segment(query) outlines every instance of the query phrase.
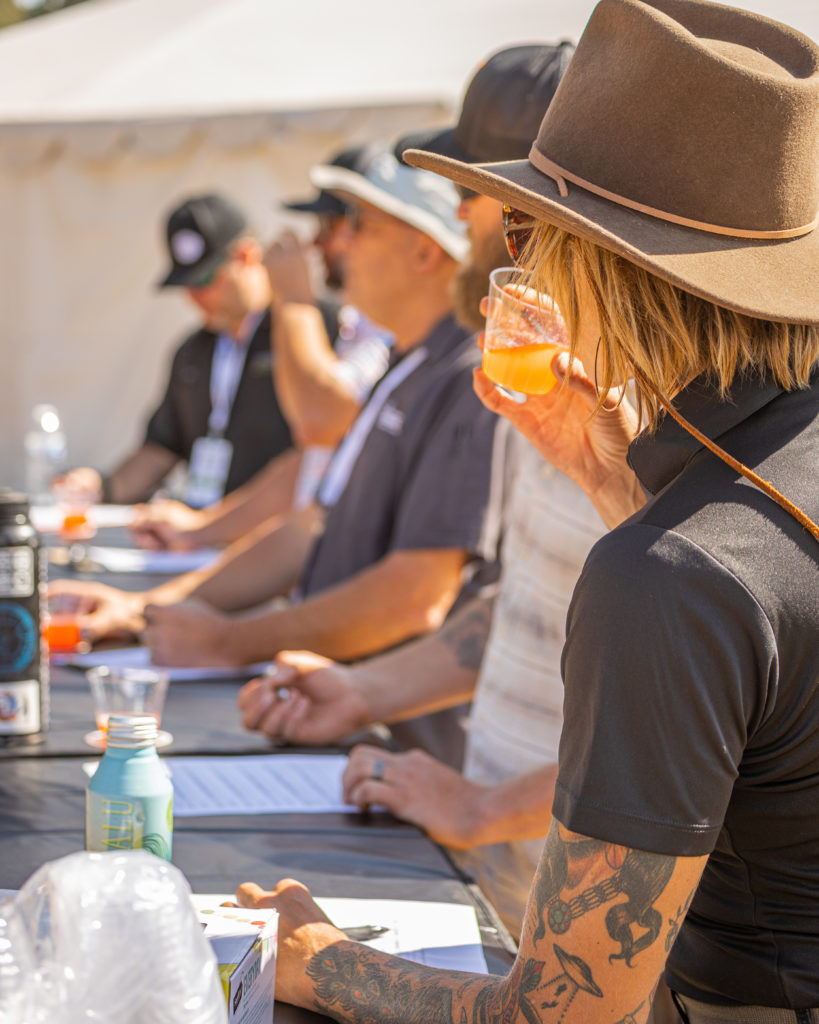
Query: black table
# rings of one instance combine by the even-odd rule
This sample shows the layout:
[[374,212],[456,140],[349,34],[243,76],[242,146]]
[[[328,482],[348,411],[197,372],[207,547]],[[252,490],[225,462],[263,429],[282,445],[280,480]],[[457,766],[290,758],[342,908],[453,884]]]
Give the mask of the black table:
[[[514,957],[514,944],[496,914],[475,885],[457,869],[446,853],[415,827],[385,814],[279,814],[175,819],[172,861],[182,870],[195,892],[232,892],[243,880],[271,886],[282,877],[292,876],[306,883],[316,895],[406,899],[467,904],[475,908],[490,973],[506,973]],[[41,864],[83,848],[85,775],[81,764],[100,755],[83,743],[83,735],[94,727],[92,701],[84,673],[64,667],[53,669],[51,729],[42,744],[0,747],[0,888],[18,888]],[[161,725],[175,737],[166,754],[240,755],[278,752],[262,736],[242,730],[234,700],[242,681],[171,682]],[[285,1005],[277,1007],[277,1020],[291,1023],[323,1018]],[[130,589],[142,589],[146,577],[129,577]]]

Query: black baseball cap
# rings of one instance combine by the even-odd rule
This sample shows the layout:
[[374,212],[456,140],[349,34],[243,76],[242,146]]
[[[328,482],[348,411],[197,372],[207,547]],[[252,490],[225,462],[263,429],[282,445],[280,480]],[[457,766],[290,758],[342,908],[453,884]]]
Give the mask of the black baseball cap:
[[[320,189],[313,199],[308,199],[283,203],[283,208],[297,212],[311,213],[319,215],[342,216],[346,215],[346,205],[340,198],[328,191]],[[351,171],[359,171],[368,162],[370,153],[376,149],[378,144],[367,144],[348,147],[340,151],[328,162],[329,166],[339,167]]]
[[172,264],[171,269],[159,283],[159,287],[179,286],[184,287],[198,287],[229,257],[231,244],[247,230],[247,221],[242,211],[229,200],[219,194],[211,193],[189,198],[171,212],[167,219],[166,230],[167,245]]
[[490,56],[478,69],[466,90],[459,119],[455,127],[403,136],[395,145],[394,151],[399,160],[407,149],[422,149],[470,163],[504,161],[526,158],[539,129],[543,116],[553,97],[563,74],[574,52],[574,46],[568,39],[556,44],[524,44],[503,49]]

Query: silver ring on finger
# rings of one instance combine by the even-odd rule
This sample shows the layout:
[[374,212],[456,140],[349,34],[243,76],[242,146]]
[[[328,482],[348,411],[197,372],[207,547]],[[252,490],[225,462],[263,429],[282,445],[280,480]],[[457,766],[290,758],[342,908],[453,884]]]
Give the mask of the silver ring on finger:
[[377,759],[374,765],[371,777],[373,781],[381,782],[384,781],[385,761],[382,759]]

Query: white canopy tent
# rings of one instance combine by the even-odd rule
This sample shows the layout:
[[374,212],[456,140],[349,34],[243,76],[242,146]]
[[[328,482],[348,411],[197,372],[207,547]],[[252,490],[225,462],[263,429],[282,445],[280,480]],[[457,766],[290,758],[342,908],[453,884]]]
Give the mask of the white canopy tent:
[[[33,404],[46,401],[57,405],[68,433],[70,461],[108,467],[140,437],[145,416],[158,397],[167,359],[182,330],[196,319],[177,292],[159,293],[152,288],[165,263],[160,234],[163,213],[184,194],[217,188],[232,196],[248,210],[263,239],[271,236],[284,223],[276,201],[306,192],[306,169],[345,143],[394,135],[450,119],[471,70],[492,50],[520,41],[578,38],[594,0],[418,0],[402,9],[375,0],[288,2],[281,0],[90,0],[85,4],[0,32],[0,299],[5,385],[1,414],[0,485],[22,483],[22,440]],[[815,36],[819,34],[819,7],[814,0],[762,0],[744,6],[772,14]]]

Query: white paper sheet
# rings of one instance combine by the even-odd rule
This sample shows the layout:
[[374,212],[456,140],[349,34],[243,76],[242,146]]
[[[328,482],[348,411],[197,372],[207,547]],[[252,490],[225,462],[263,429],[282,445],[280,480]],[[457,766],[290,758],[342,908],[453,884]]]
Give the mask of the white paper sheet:
[[[389,931],[365,942],[368,946],[430,967],[484,974],[488,972],[474,908],[467,905],[422,901],[343,898],[315,896],[316,902],[338,928],[346,928],[370,925],[388,927]],[[233,894],[193,894],[192,899],[196,908],[215,907],[235,899]]]
[[52,655],[52,663],[84,668],[90,668],[102,665],[119,668],[164,668],[168,673],[170,681],[195,681],[199,679],[242,679],[263,674],[269,663],[265,662],[247,666],[235,667],[212,666],[208,667],[171,667],[157,666],[152,663],[149,649],[143,645],[89,652],[85,654]]
[[356,807],[345,805],[341,799],[341,779],[347,760],[345,755],[276,755],[207,758],[205,757],[170,757],[162,759],[170,771],[174,787],[174,817],[300,812],[323,813],[357,811]]
[[219,556],[219,552],[213,549],[197,549],[190,551],[152,551],[135,548],[108,547],[92,545],[86,548],[88,558],[106,571],[121,573],[145,573],[173,575],[202,568],[214,562]]
[[368,941],[370,947],[431,967],[485,974],[488,970],[482,947],[475,911],[472,906],[437,902],[317,897],[316,902],[337,926],[342,928],[366,925],[386,926],[391,930]]
[[[88,517],[93,526],[99,528],[128,526],[133,519],[134,511],[133,506],[127,505],[95,505],[88,510]],[[31,518],[33,523],[38,530],[45,533],[58,532],[62,525],[65,515],[65,507],[55,504],[49,505],[36,505],[31,507]]]

